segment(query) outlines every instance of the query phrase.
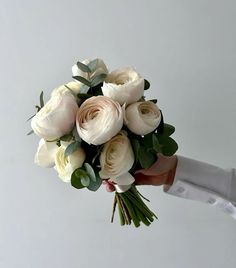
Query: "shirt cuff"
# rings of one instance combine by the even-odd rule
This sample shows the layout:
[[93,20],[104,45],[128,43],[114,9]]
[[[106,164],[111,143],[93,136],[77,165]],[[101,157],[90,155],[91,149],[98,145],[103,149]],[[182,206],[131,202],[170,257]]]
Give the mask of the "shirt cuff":
[[203,202],[217,207],[225,212],[229,214],[236,219],[236,204],[229,198],[234,194],[235,196],[235,191],[236,190],[232,191],[233,184],[234,182],[236,187],[236,179],[234,175],[232,177],[232,170],[224,170],[218,167],[206,163],[191,159],[182,156],[178,156],[177,155],[178,159],[175,176],[173,184],[170,186],[165,185],[163,188],[164,192],[173,195],[184,198]]

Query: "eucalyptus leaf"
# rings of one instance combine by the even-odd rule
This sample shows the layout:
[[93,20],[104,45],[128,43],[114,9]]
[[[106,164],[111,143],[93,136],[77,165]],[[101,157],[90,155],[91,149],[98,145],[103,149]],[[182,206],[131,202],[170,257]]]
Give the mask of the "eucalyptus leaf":
[[80,91],[80,93],[84,93],[84,94],[88,93],[88,91],[90,87],[84,84],[80,87],[79,93]]
[[76,169],[72,174],[71,179],[71,185],[76,188],[79,189],[85,188],[84,187],[84,186],[81,182],[81,176],[84,176],[84,171],[80,169]]
[[94,87],[99,84],[103,82],[105,79],[107,75],[108,74],[103,73],[105,74],[100,74],[92,79],[91,84],[92,87]]
[[90,177],[87,175],[83,176],[81,176],[81,183],[84,187],[88,187],[90,184]]
[[34,133],[34,131],[32,130],[26,134],[28,135],[28,136]]
[[75,141],[77,141],[81,142],[81,139],[79,135],[76,127],[75,127],[72,132],[72,134],[74,137]]
[[92,72],[91,71],[90,68],[86,65],[79,61],[77,63],[78,68],[82,71],[88,73]]
[[43,98],[44,92],[42,91],[40,95],[40,107],[42,108],[44,105],[44,99]]
[[35,107],[37,110],[37,112],[39,112],[41,108],[40,106],[36,105]]
[[65,136],[60,137],[60,140],[63,141],[67,142],[71,140],[72,138],[72,134],[70,133],[68,134],[63,135]]
[[68,145],[65,151],[65,155],[66,157],[72,154],[80,147],[80,143],[79,141],[75,141]]
[[148,82],[145,78],[144,80],[144,90],[148,90],[150,87],[150,85],[149,80]]
[[98,61],[98,59],[95,59],[93,60],[87,65],[91,71],[92,72],[94,72],[96,69]]
[[77,80],[85,85],[87,85],[89,88],[91,85],[90,81],[89,81],[83,77],[81,76],[73,76],[74,79]]
[[27,122],[31,120],[36,114],[35,114],[31,116],[27,119]]
[[102,184],[102,180],[101,179],[98,175],[97,173],[96,180],[97,181],[94,181],[90,180],[90,183],[88,187],[87,186],[88,190],[93,191],[97,191],[101,185]]
[[84,166],[89,176],[92,181],[96,182],[96,176],[94,171],[92,167],[89,163],[84,163]]

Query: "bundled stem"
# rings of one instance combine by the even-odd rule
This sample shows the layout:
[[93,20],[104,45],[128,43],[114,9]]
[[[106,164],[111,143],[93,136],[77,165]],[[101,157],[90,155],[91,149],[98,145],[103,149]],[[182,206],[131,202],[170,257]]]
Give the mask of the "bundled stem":
[[143,199],[148,200],[140,194],[137,190],[135,186],[132,186],[129,190],[123,193],[115,193],[113,208],[111,221],[113,223],[116,206],[118,206],[118,210],[119,214],[120,222],[121,225],[130,225],[133,221],[133,223],[135,227],[139,227],[141,223],[146,224],[144,225],[148,226],[153,222],[155,217],[157,220],[157,217],[147,206],[144,202]]

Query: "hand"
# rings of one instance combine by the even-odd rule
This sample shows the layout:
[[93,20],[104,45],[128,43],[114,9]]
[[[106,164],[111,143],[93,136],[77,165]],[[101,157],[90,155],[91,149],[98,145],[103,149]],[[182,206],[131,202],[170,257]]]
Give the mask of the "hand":
[[[176,169],[177,165],[177,157],[176,155],[170,156],[172,157],[165,156],[161,154],[158,154],[158,160],[151,167],[147,169],[143,169],[136,171],[134,175],[135,179],[135,184],[138,185],[148,185],[161,186],[159,185],[169,186],[173,184]],[[105,184],[107,192],[111,192],[115,190],[115,188],[113,184],[107,181],[104,181],[103,184]]]

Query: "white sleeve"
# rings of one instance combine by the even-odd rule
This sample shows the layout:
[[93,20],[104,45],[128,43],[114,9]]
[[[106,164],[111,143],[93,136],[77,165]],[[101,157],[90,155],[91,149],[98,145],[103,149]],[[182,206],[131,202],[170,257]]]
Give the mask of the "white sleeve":
[[178,159],[173,185],[169,186],[164,186],[163,190],[167,193],[173,195],[180,197],[199,201],[210,204],[217,207],[221,209],[225,212],[229,214],[236,219],[236,169],[232,168],[224,169],[210,164],[185,157],[177,155],[177,161]]

